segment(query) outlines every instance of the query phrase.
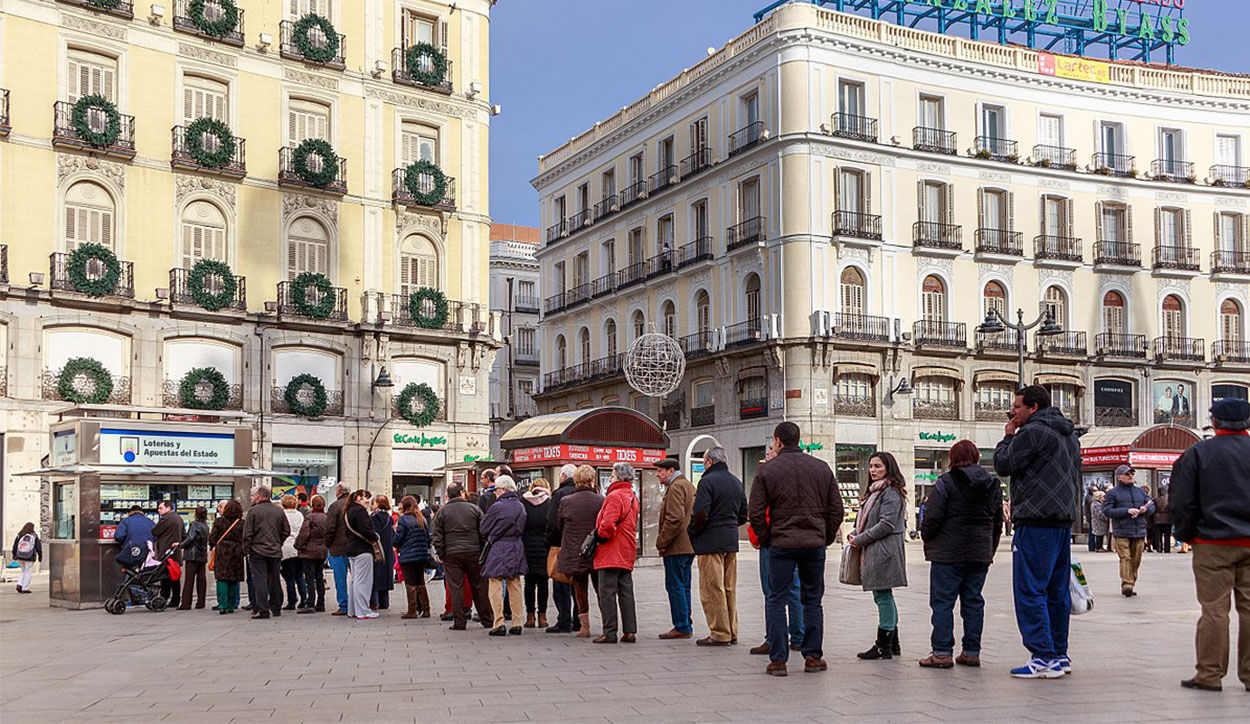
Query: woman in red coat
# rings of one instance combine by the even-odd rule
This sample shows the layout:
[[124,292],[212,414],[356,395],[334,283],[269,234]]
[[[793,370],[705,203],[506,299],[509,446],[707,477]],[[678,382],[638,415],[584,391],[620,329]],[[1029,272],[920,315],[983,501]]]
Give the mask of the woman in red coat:
[[607,645],[617,643],[618,609],[619,604],[622,634],[621,642],[635,643],[637,630],[632,574],[637,548],[637,529],[639,513],[639,501],[633,490],[635,471],[628,463],[616,463],[613,468],[609,489],[596,521],[596,532],[599,542],[594,558],[594,567],[599,579],[600,608],[603,621],[603,634],[593,642]]

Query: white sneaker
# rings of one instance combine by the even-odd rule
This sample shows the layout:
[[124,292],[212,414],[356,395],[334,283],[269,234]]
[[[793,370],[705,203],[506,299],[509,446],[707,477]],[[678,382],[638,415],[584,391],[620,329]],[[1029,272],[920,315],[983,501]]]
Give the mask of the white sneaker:
[[1070,658],[1066,655],[1062,655],[1056,660],[1063,674],[1068,675],[1072,674],[1072,666]]
[[1009,674],[1015,678],[1034,679],[1039,678],[1049,679],[1062,678],[1064,674],[1057,660],[1044,660],[1037,658],[1031,658],[1024,666],[1012,669]]
[[355,617],[359,620],[364,620],[380,618],[378,617],[381,615],[376,612],[370,612],[370,613],[362,615]]

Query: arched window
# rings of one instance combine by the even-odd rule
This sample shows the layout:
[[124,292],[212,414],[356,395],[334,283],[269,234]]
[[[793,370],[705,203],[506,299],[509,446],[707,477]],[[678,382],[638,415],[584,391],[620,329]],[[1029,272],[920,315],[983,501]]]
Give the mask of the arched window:
[[696,308],[696,327],[701,337],[710,335],[711,326],[710,313],[710,298],[708,292],[701,290],[697,293],[695,302]]
[[636,310],[632,317],[632,322],[634,333],[634,339],[641,337],[645,331],[645,318],[644,313],[640,310]]
[[1242,338],[1242,311],[1238,302],[1232,299],[1225,299],[1222,303],[1220,309],[1220,333],[1222,341],[1231,342],[1239,342]]
[[[68,56],[68,102],[75,103],[82,97],[90,95],[100,95],[113,104],[117,102],[117,62],[115,58],[94,52],[75,48],[70,50]],[[102,127],[104,120],[104,113],[99,111],[98,118]],[[89,119],[95,128],[97,119],[93,117]]]
[[672,301],[666,301],[663,305],[662,310],[662,314],[664,329],[664,334],[672,338],[676,338],[676,321],[675,306]]
[[1123,295],[1116,291],[1108,291],[1104,296],[1102,303],[1102,327],[1104,332],[1111,334],[1124,334],[1126,329],[1124,312],[1125,302]]
[[567,366],[567,346],[565,338],[563,335],[558,335],[556,338],[557,370],[564,370]]
[[1067,327],[1067,295],[1060,287],[1053,285],[1045,289],[1043,303],[1045,311],[1051,315],[1056,324]]
[[610,319],[605,323],[606,353],[608,358],[615,358],[618,352],[617,337],[617,328],[614,320]]
[[579,331],[579,338],[581,353],[581,362],[588,365],[592,360],[590,334],[588,329],[584,327]]
[[419,160],[438,164],[438,130],[430,126],[405,121],[402,125],[401,134],[401,164],[406,165]]
[[85,180],[72,185],[65,194],[64,247],[67,252],[73,251],[80,243],[96,243],[117,251],[114,245],[115,202],[111,195],[100,185]]
[[291,224],[288,230],[288,278],[293,279],[305,271],[329,275],[329,255],[330,239],[326,228],[318,221],[310,217],[300,217]]
[[181,266],[188,269],[192,267],[196,260],[203,258],[227,262],[227,227],[225,218],[218,206],[206,201],[194,201],[186,206],[182,213],[181,226],[182,245],[181,252]]
[[945,320],[945,285],[941,279],[933,275],[925,276],[922,285],[922,320],[933,322],[941,322]]
[[840,286],[841,314],[857,317],[864,315],[865,284],[863,275],[857,267],[848,267],[841,273]]
[[1162,315],[1161,324],[1162,336],[1170,339],[1181,338],[1186,336],[1183,302],[1175,295],[1167,295],[1162,302]]
[[983,292],[983,317],[987,318],[993,310],[1006,317],[1006,292],[1004,287],[999,281],[990,281],[985,286]]
[[745,285],[746,315],[747,321],[757,324],[761,316],[760,277],[756,274],[752,273],[747,277]]
[[418,288],[425,287],[439,289],[438,255],[434,244],[428,239],[419,235],[412,235],[405,239],[401,248],[400,259],[400,293],[406,297]]

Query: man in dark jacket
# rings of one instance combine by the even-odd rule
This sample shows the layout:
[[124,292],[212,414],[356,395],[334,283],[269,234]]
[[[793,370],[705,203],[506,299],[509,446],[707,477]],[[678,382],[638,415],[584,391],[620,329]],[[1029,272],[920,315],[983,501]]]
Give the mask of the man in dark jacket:
[[480,488],[483,492],[479,495],[478,505],[483,513],[486,513],[490,507],[496,500],[496,496],[493,489],[495,480],[498,475],[497,470],[485,470],[481,475]]
[[772,444],[777,456],[760,466],[754,479],[750,498],[749,519],[762,550],[767,546],[769,555],[770,593],[767,602],[770,651],[766,673],[786,677],[789,652],[787,601],[797,567],[804,610],[804,635],[801,647],[805,672],[827,671],[823,655],[823,605],[826,548],[835,542],[844,516],[843,504],[830,465],[799,449],[800,428],[787,420],[775,428]]
[[1068,654],[1068,635],[1071,603],[1069,589],[1071,549],[1069,532],[1078,512],[1081,457],[1073,423],[1051,404],[1050,393],[1043,387],[1031,384],[1017,392],[1003,440],[995,447],[994,464],[997,474],[1010,477],[1010,509],[1015,531],[1013,542],[1013,583],[1017,623],[1032,658],[1026,665],[1012,670],[1011,675],[1018,678],[1059,678],[1072,670]]
[[481,575],[480,556],[483,542],[479,527],[483,516],[481,509],[468,500],[461,485],[453,484],[447,487],[448,503],[443,506],[434,520],[432,542],[445,567],[445,576],[450,590],[453,620],[451,630],[465,630],[467,625],[463,583],[467,578],[482,626],[489,628],[493,621],[493,610],[488,598],[486,581]]
[[1103,505],[1103,513],[1111,521],[1114,549],[1119,557],[1122,595],[1129,597],[1137,595],[1134,589],[1141,563],[1147,535],[1147,519],[1156,509],[1146,490],[1134,484],[1135,469],[1128,465],[1120,465],[1115,472],[1116,484],[1106,495]]
[[736,604],[737,553],[739,549],[738,528],[746,522],[747,503],[742,482],[728,470],[726,453],[723,447],[713,446],[703,456],[704,470],[696,493],[689,526],[690,541],[698,561],[700,576],[700,598],[710,632],[709,636],[695,642],[701,646],[725,646],[738,642],[738,620]]
[[691,571],[695,555],[689,533],[689,527],[696,493],[694,487],[680,471],[680,465],[676,459],[668,458],[656,462],[657,475],[665,490],[660,512],[656,544],[657,551],[663,559],[665,574],[665,584],[673,627],[668,631],[659,635],[660,639],[666,640],[691,638],[693,630],[691,615]]
[[[174,503],[163,500],[158,503],[157,510],[160,518],[151,530],[155,541],[155,549],[158,556],[162,555],[171,548],[175,548],[171,558],[181,564],[182,560],[182,552],[176,547],[185,539],[185,529],[183,521],[176,511]],[[161,584],[161,596],[167,599],[169,607],[178,608],[181,604],[180,581],[163,580]]]
[[[548,547],[559,548],[561,541],[556,516],[560,501],[576,489],[573,478],[577,466],[570,464],[565,464],[560,468],[558,486],[552,494],[547,514],[547,525]],[[576,609],[572,584],[552,581],[552,598],[558,612],[556,623],[544,630],[548,633],[570,633],[573,629],[573,623],[577,618],[579,613]]]
[[344,524],[344,509],[348,503],[347,496],[352,492],[348,483],[337,483],[335,490],[336,499],[326,510],[326,526],[325,535],[328,553],[327,562],[332,571],[337,607],[332,616],[346,616],[348,605],[348,576],[349,562],[346,554],[347,540],[347,530]]
[[1193,544],[1193,569],[1198,600],[1202,611],[1196,630],[1196,676],[1180,683],[1187,688],[1218,691],[1227,672],[1229,651],[1229,594],[1235,599],[1239,619],[1238,678],[1250,692],[1250,583],[1250,463],[1250,402],[1225,397],[1210,407],[1215,436],[1193,445],[1173,464],[1169,500],[1177,540]]
[[283,595],[280,571],[283,542],[290,536],[290,524],[283,510],[271,502],[271,489],[262,486],[253,491],[252,504],[246,514],[243,527],[244,549],[248,556],[248,564],[256,597],[251,600],[253,607],[252,619],[266,619],[280,616],[283,603]]
[[150,544],[154,542],[153,532],[154,524],[144,513],[142,507],[136,505],[131,507],[128,516],[121,521],[114,532],[114,538],[120,545],[118,556],[118,562],[137,569],[142,566],[148,554]]

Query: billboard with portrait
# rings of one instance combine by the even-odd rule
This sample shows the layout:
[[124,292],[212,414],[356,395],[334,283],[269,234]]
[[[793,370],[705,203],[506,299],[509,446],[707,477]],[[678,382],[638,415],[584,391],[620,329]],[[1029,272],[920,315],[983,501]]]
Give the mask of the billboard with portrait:
[[1153,416],[1155,424],[1173,424],[1193,427],[1194,415],[1193,385],[1189,381],[1177,380],[1155,380],[1152,385]]

